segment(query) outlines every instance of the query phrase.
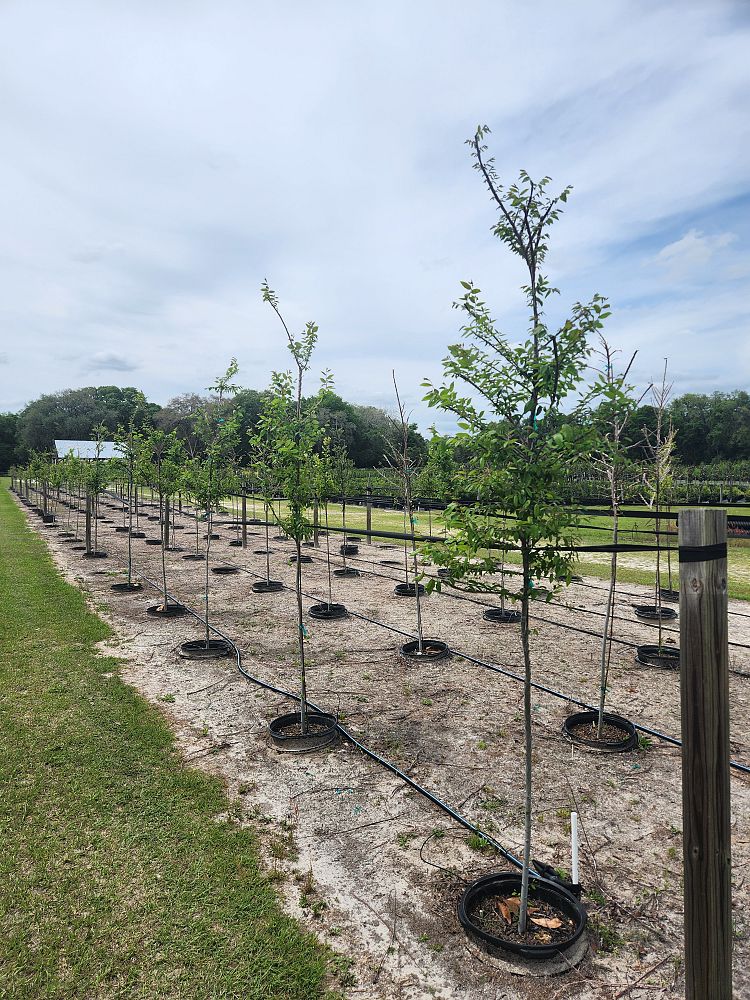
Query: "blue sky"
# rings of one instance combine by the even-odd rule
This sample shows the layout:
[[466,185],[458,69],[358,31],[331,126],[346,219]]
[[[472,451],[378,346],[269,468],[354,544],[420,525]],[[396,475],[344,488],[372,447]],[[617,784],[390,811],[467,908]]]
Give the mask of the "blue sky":
[[207,386],[235,354],[244,384],[263,388],[271,369],[288,366],[283,339],[258,290],[267,276],[293,326],[313,317],[321,327],[317,366],[332,369],[340,394],[354,401],[392,406],[391,369],[423,426],[436,417],[420,403],[422,379],[438,377],[447,345],[457,339],[459,316],[451,307],[463,278],[473,278],[484,290],[500,326],[511,336],[526,329],[519,289],[524,273],[490,234],[494,212],[463,144],[480,121],[492,127],[491,143],[502,178],[513,179],[521,167],[575,189],[551,242],[549,273],[562,292],[553,317],[562,319],[569,304],[599,291],[613,302],[607,337],[626,354],[639,350],[634,375],[644,385],[657,377],[667,356],[677,392],[746,389],[750,380],[748,209],[750,19],[746,3],[618,0],[450,2],[281,2],[273,5],[229,0],[138,0],[120,3],[7,0],[0,8],[0,117],[4,154],[0,167],[0,409],[17,409],[43,392],[90,384],[136,384],[157,401]]

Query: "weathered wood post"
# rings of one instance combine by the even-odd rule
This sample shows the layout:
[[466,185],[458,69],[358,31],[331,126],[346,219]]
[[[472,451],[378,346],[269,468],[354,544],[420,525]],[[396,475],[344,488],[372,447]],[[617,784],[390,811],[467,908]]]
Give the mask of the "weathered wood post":
[[247,497],[245,491],[243,490],[241,501],[242,531],[241,536],[243,549],[247,547]]
[[684,881],[684,924],[686,967],[686,1000],[732,1000],[732,915],[731,911],[728,638],[726,511],[713,509],[688,509],[679,514],[681,696]]

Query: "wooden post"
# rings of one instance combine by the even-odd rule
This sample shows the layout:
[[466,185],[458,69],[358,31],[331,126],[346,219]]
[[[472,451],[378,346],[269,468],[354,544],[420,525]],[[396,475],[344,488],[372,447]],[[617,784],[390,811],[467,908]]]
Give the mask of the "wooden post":
[[686,969],[686,1000],[732,1000],[732,915],[731,911],[728,638],[726,511],[713,509],[689,509],[679,513],[681,698],[684,883],[684,922]]
[[241,530],[242,545],[243,549],[247,547],[247,500],[246,493],[243,492],[241,500],[242,532]]
[[317,498],[313,504],[313,540],[315,548],[319,547],[319,504]]
[[371,487],[367,487],[366,494],[367,492],[366,511],[366,529],[368,533],[367,539],[368,543],[372,543],[372,536],[369,534],[372,530],[372,491]]

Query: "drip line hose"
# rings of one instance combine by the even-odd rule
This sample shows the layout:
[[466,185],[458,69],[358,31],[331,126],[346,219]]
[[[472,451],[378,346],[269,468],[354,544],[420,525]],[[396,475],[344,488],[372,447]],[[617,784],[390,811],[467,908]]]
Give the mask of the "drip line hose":
[[[504,859],[520,869],[524,866],[521,859],[429,790],[417,782],[396,765],[365,745],[337,720],[337,728],[341,735],[367,756],[399,778],[466,829],[479,836],[497,850]],[[238,671],[250,682],[266,690],[293,700],[299,703],[301,699],[297,694],[263,680],[250,673],[243,665],[241,651],[234,641],[220,629],[206,621],[205,617],[183,603],[189,614],[230,645],[234,652]],[[165,591],[161,585],[142,574],[134,570],[134,574],[160,593],[165,594],[165,599],[177,602],[177,598]],[[326,711],[308,699],[307,703],[314,711],[321,712]],[[533,868],[529,867],[530,875],[535,878],[544,877]],[[293,590],[285,585],[286,590]]]
[[[506,668],[491,664],[453,647],[449,647],[451,653],[480,667],[500,674],[514,680],[524,683],[524,677]],[[531,680],[531,687],[544,693],[591,711],[598,711],[598,707]],[[348,608],[350,616],[385,629],[398,635],[412,639],[416,638],[415,634],[377,620]],[[633,723],[635,728],[647,735],[652,736],[677,747],[683,746],[681,740],[647,726]],[[729,765],[743,773],[750,774],[750,766],[734,761],[730,758]],[[242,573],[264,580],[263,576],[243,567],[238,567]],[[303,596],[318,603],[322,600],[319,596],[303,591]],[[294,593],[294,588],[284,584],[284,589]],[[599,638],[599,633],[591,633]],[[238,565],[235,563],[225,563],[229,565]]]
[[[538,614],[530,614],[530,618],[564,629],[598,637],[600,633],[546,618]],[[540,602],[569,611],[576,611],[597,617],[606,617],[603,612],[574,606],[560,601]],[[455,600],[463,600],[481,607],[492,608],[496,606],[472,597],[465,593],[458,594],[440,590],[441,594]],[[396,581],[396,577],[374,569],[366,569],[368,574],[379,578]],[[636,649],[639,643],[623,639],[612,637],[613,642]],[[349,561],[367,565],[372,561],[363,556],[347,556]],[[729,640],[729,645],[741,649],[750,649],[750,644]],[[658,623],[642,621],[636,623],[652,629],[659,628]],[[677,635],[680,631],[662,625],[662,631]],[[611,616],[613,620],[631,623],[631,619],[620,616]],[[744,617],[750,617],[739,612],[727,612]],[[423,578],[427,577],[436,578],[428,574],[423,574]],[[643,595],[635,594],[633,596],[640,597]]]

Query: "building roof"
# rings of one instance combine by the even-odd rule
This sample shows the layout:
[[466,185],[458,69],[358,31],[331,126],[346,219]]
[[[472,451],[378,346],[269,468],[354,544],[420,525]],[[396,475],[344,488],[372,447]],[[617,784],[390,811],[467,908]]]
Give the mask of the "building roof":
[[62,458],[71,453],[76,457],[89,460],[94,459],[108,459],[118,457],[120,453],[115,443],[110,441],[60,440],[56,439],[54,443],[58,458]]

